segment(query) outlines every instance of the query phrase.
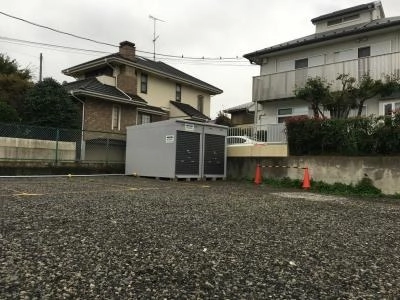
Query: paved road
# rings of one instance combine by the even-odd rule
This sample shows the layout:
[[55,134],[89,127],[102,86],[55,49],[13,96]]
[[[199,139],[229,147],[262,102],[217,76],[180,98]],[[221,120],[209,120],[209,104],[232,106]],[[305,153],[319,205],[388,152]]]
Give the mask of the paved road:
[[400,297],[400,203],[381,200],[360,200],[311,194],[300,190],[281,190],[245,183],[217,181],[195,182],[178,182],[128,177],[66,177],[34,179],[0,179],[1,228],[0,233],[0,299],[258,299],[325,299],[385,299]]

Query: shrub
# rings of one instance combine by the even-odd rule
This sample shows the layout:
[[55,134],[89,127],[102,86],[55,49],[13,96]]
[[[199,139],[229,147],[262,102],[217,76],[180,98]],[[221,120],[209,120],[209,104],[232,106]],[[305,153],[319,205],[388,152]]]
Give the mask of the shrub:
[[393,117],[361,117],[345,119],[313,119],[306,117],[299,117],[289,119],[286,124],[286,130],[290,155],[344,155],[348,156],[375,155],[387,155],[400,154],[400,114],[396,113]]
[[1,101],[0,102],[0,122],[9,123],[19,122],[19,117],[17,111],[11,106],[5,102]]
[[[375,187],[371,179],[365,176],[360,182],[355,185],[350,184],[350,185],[345,184],[336,182],[337,183],[330,184],[320,181],[311,181],[311,187],[310,191],[324,194],[328,194],[346,196],[382,196],[381,190]],[[269,178],[264,181],[265,184],[275,187],[296,188],[300,189],[302,186],[302,181],[295,179],[286,178]]]
[[364,177],[360,182],[356,184],[354,188],[356,193],[362,195],[380,195],[382,194],[381,190],[375,187],[371,179],[367,177]]

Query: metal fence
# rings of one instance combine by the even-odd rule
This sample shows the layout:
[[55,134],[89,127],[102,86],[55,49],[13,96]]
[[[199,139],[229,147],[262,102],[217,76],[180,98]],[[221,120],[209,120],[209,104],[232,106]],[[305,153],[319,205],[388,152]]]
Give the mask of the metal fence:
[[[108,164],[125,163],[126,139],[126,134],[107,132],[72,129],[66,129],[23,125],[19,124],[6,124],[0,123],[0,161],[39,161],[56,163],[65,162],[102,163]],[[228,129],[228,136],[246,136],[256,141],[271,143],[286,143],[285,124],[269,124],[243,127],[233,127]]]
[[20,124],[4,124],[0,123],[0,161],[42,161],[58,163],[59,162],[76,162],[78,161],[88,163],[125,163],[125,157],[126,135],[119,133],[55,128],[22,125]]
[[277,124],[272,124],[254,125],[243,127],[232,127],[228,129],[228,136],[245,136],[253,140],[258,142],[277,143],[287,143],[287,140],[285,130],[286,128],[284,123]]

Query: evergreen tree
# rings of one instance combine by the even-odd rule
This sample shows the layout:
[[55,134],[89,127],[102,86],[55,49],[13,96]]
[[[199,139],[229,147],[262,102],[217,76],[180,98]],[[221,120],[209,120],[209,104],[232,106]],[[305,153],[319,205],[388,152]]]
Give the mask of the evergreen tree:
[[11,106],[5,102],[4,101],[0,101],[0,122],[5,123],[12,123],[17,122],[19,121],[19,117],[17,111]]
[[[12,106],[20,115],[23,109],[23,104],[24,98],[27,92],[33,85],[31,81],[31,73],[29,69],[20,69],[16,61],[11,59],[7,56],[3,54],[0,54],[0,99],[8,105]],[[1,121],[5,122],[5,120],[0,119]]]
[[45,78],[42,82],[38,82],[27,94],[24,104],[23,122],[34,125],[64,128],[79,128],[80,120],[80,116],[78,107],[72,100],[64,87],[55,80],[51,78]]
[[232,125],[231,119],[224,113],[221,111],[219,111],[218,115],[215,121],[215,124],[227,126],[231,127]]

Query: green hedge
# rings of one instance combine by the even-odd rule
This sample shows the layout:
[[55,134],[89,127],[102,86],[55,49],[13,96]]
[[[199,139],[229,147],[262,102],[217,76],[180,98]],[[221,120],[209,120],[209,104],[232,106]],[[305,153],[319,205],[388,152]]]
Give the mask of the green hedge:
[[287,120],[286,126],[289,151],[291,155],[345,155],[356,156],[393,155],[400,154],[400,114],[398,113],[392,117],[372,117],[341,119],[316,119],[305,117],[295,117]]

